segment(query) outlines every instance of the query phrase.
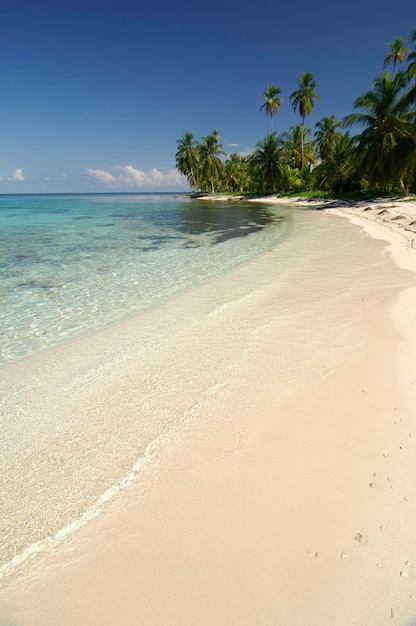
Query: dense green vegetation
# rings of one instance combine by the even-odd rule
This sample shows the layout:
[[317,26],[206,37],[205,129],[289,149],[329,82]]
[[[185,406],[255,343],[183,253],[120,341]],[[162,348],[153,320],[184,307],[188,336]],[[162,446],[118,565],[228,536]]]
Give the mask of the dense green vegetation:
[[[261,97],[260,111],[270,118],[271,132],[261,141],[257,143],[251,155],[245,157],[234,152],[224,160],[225,153],[217,130],[197,141],[188,131],[177,141],[176,168],[186,176],[192,191],[255,194],[269,194],[279,192],[384,193],[416,191],[416,29],[411,33],[408,47],[400,36],[388,45],[390,50],[384,57],[384,72],[375,78],[371,89],[357,98],[354,104],[355,111],[341,121],[332,116],[323,117],[315,126],[314,135],[305,123],[319,97],[317,90],[319,86],[312,73],[307,72],[298,77],[298,88],[288,97],[294,109],[298,113],[302,122],[277,136],[273,127],[273,117],[279,113],[283,101],[279,87],[270,84]],[[357,134],[351,136],[349,128],[362,130]]]

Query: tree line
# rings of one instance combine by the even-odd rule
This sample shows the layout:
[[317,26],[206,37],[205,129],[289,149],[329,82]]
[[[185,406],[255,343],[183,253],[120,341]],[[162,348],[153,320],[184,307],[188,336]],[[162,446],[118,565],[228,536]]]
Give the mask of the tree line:
[[[225,154],[217,129],[198,140],[188,131],[177,141],[176,168],[186,176],[192,191],[265,194],[280,192],[319,190],[337,193],[366,189],[384,193],[400,191],[406,194],[410,191],[416,191],[416,28],[410,35],[410,48],[400,36],[388,44],[389,52],[384,56],[383,73],[375,78],[371,89],[357,98],[353,106],[356,111],[340,121],[333,116],[326,116],[316,123],[313,135],[305,123],[319,97],[317,90],[319,86],[311,72],[303,73],[298,79],[297,89],[288,97],[301,122],[278,136],[273,128],[273,118],[280,110],[282,101],[280,88],[270,84],[262,96],[260,109],[270,120],[271,130],[262,141],[258,142],[249,157],[233,152],[224,161]],[[347,129],[353,126],[363,128],[361,133],[352,136]]]

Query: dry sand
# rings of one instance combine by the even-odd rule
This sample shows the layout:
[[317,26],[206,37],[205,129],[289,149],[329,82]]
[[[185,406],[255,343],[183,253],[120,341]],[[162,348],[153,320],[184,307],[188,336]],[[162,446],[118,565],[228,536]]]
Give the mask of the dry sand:
[[[411,224],[416,213],[416,204],[383,202],[354,207],[326,207],[364,226],[368,233],[389,242],[391,249],[386,256],[385,245],[363,234],[357,248],[357,268],[367,261],[363,249],[368,248],[375,281],[374,289],[356,269],[355,280],[362,283],[337,303],[325,299],[325,267],[311,266],[304,288],[317,297],[294,317],[259,328],[258,342],[228,384],[216,394],[202,412],[199,421],[186,431],[181,442],[160,459],[156,472],[131,490],[123,506],[115,507],[70,541],[63,552],[49,558],[42,573],[6,595],[0,610],[0,626],[180,626],[318,626],[416,624],[416,323],[416,288],[412,287],[416,265]],[[272,320],[278,290],[261,303]],[[263,263],[278,263],[274,252]],[[335,229],[340,217],[328,216]],[[391,252],[396,264],[412,272],[399,270],[390,260]],[[284,355],[287,367],[282,375],[281,360]],[[329,268],[339,261],[328,258]]]

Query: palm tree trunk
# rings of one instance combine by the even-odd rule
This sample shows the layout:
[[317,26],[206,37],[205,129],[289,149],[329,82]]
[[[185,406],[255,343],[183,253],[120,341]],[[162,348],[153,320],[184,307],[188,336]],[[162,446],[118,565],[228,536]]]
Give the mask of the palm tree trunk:
[[400,187],[404,195],[409,195],[409,191],[404,182],[402,177],[400,177],[399,184],[400,182]]
[[303,115],[302,120],[302,125],[301,144],[301,159],[302,157],[301,164],[301,169],[303,168],[304,162],[304,124],[305,118]]

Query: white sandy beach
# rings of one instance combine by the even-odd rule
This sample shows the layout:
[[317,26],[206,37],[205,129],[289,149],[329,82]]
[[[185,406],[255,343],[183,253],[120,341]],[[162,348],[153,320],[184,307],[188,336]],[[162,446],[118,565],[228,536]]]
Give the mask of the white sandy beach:
[[[185,346],[179,361],[187,365],[194,358],[195,381],[175,379],[167,385],[171,406],[181,405],[185,390],[196,417],[157,458],[153,468],[121,496],[116,504],[50,555],[42,555],[41,567],[29,564],[24,579],[0,593],[0,626],[320,626],[416,624],[416,285],[415,202],[380,202],[328,207],[312,213],[318,233],[316,243],[309,233],[310,250],[296,250],[303,233],[213,286],[205,286],[165,307],[166,320],[184,315],[183,335],[171,339]],[[192,390],[199,382],[197,367],[209,374],[210,387],[197,405],[191,403]],[[288,267],[283,284],[279,282],[279,266],[296,251],[305,257],[300,266]],[[133,394],[140,364],[133,362],[125,372],[126,393]],[[209,325],[186,328],[187,316],[199,315],[203,305]],[[301,215],[297,229],[312,228]]]

